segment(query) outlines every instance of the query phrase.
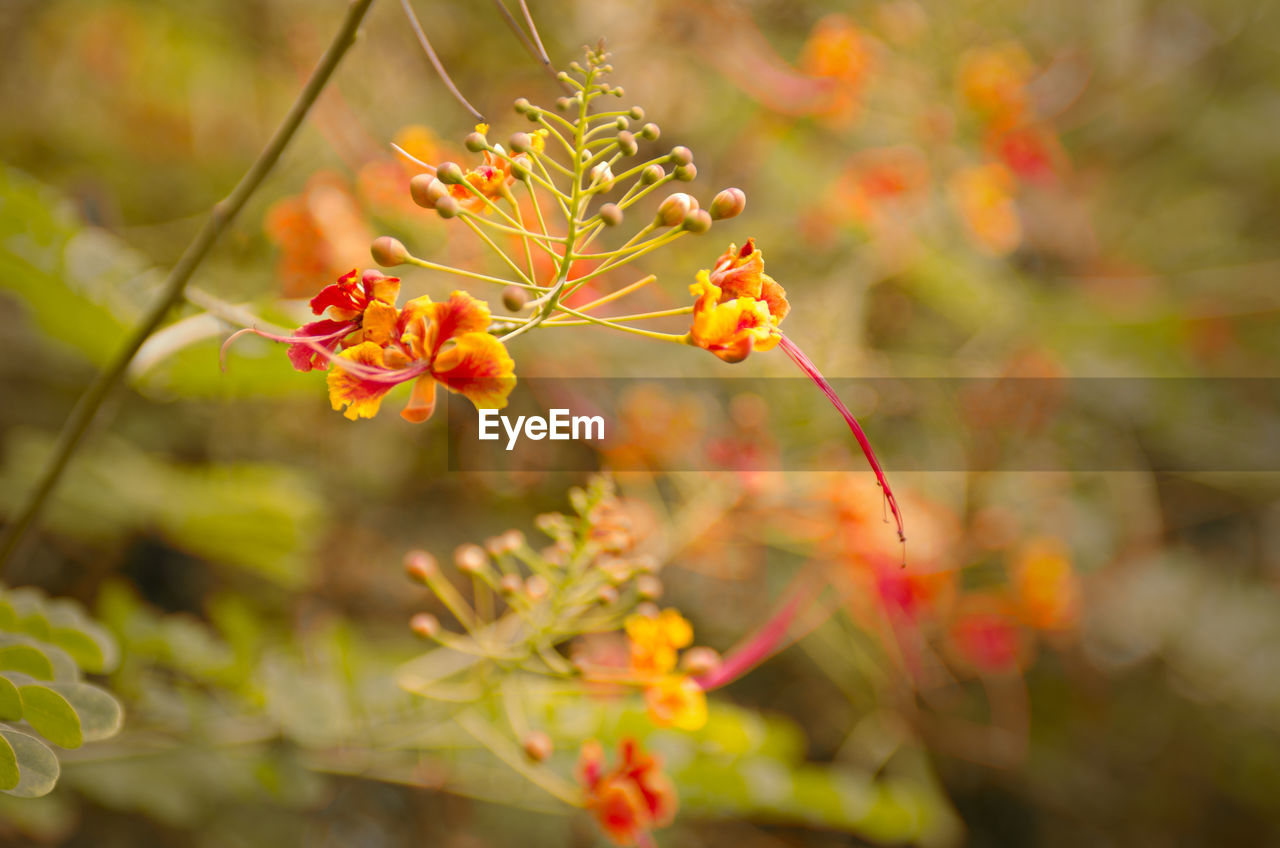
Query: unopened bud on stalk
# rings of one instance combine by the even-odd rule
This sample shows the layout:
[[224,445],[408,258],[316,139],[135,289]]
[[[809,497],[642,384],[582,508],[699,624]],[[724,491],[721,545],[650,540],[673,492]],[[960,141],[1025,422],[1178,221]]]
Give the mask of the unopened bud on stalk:
[[660,611],[656,604],[649,602],[643,602],[636,606],[634,612],[637,615],[649,618],[656,618],[660,615]]
[[639,135],[642,138],[649,141],[657,140],[660,136],[661,132],[658,125],[651,122],[646,122],[641,128]]
[[527,758],[532,762],[539,763],[546,761],[554,751],[553,742],[547,733],[539,730],[528,732],[521,741],[522,748]]
[[487,149],[488,145],[486,137],[480,132],[476,131],[467,135],[464,140],[464,146],[468,151],[475,152],[480,152]]
[[642,185],[651,185],[657,183],[667,175],[661,165],[654,164],[647,167],[641,172],[640,181]]
[[519,114],[524,114],[529,111],[531,104],[527,98],[521,97],[514,101],[514,109]]
[[404,565],[406,572],[411,579],[424,584],[439,571],[435,558],[430,553],[420,550],[415,550],[405,554]]
[[607,191],[613,188],[614,176],[608,163],[602,162],[593,167],[590,171],[590,177],[592,182],[598,184],[601,190]]
[[512,161],[511,166],[511,172],[513,177],[518,180],[524,182],[528,180],[530,173],[529,169],[524,161],[517,159]]
[[645,116],[645,112],[643,108],[639,106],[634,106],[629,110],[628,114],[631,119],[637,121],[643,121]]
[[701,234],[706,232],[712,227],[712,219],[709,213],[704,210],[699,209],[691,212],[686,216],[682,223],[682,227],[687,231],[694,234]]
[[434,209],[437,201],[448,193],[448,189],[446,185],[432,175],[426,174],[420,174],[413,177],[410,182],[410,193],[414,202],[421,207],[428,209]]
[[453,185],[460,184],[464,181],[465,177],[464,173],[459,165],[453,162],[445,162],[438,165],[436,176],[442,182],[448,185]]
[[617,603],[619,596],[618,590],[612,586],[606,585],[600,587],[597,592],[597,598],[600,603],[607,606]]
[[421,637],[430,639],[435,637],[440,633],[441,627],[439,621],[435,616],[428,613],[420,613],[413,615],[410,621],[410,627],[413,632]]
[[555,537],[561,535],[569,530],[567,521],[561,513],[543,513],[536,516],[534,520],[535,527],[547,535]]
[[661,226],[670,227],[681,225],[691,213],[699,209],[697,201],[690,194],[679,192],[668,196],[660,205],[654,222]]
[[691,163],[690,164],[677,166],[673,171],[674,176],[678,181],[690,182],[697,178],[697,166]]
[[548,581],[540,575],[535,574],[529,577],[525,584],[525,591],[531,601],[538,602],[546,598],[550,590],[550,585]]
[[625,89],[621,86],[612,86],[608,89],[614,96],[620,98],[625,96]]
[[528,296],[525,290],[517,286],[511,285],[506,287],[502,291],[502,301],[505,308],[511,312],[517,312],[523,309],[528,301]]
[[678,146],[673,148],[669,155],[669,160],[673,162],[677,165],[688,165],[692,163],[693,159],[693,155],[691,150],[684,146]]
[[532,138],[528,133],[520,132],[516,132],[509,138],[509,145],[512,150],[517,153],[526,153],[530,151],[532,147]]
[[639,597],[649,600],[653,600],[661,597],[663,593],[663,584],[658,578],[652,575],[643,575],[638,577],[635,584]]
[[624,129],[619,132],[617,137],[619,149],[627,156],[634,156],[638,151],[638,146],[634,134]]
[[630,123],[627,117],[623,116],[619,116],[615,122],[615,127],[620,131],[628,129]]
[[644,554],[633,558],[632,562],[633,568],[638,572],[652,574],[656,573],[659,569],[659,561],[653,556],[648,554]]
[[523,587],[523,582],[519,576],[512,574],[504,576],[499,582],[499,589],[502,594],[507,595],[513,595],[519,592]]
[[682,654],[680,661],[681,668],[692,676],[699,676],[710,673],[718,669],[722,663],[722,659],[718,652],[711,648],[703,646],[698,646],[689,649]]
[[565,97],[559,97],[555,102],[556,108],[560,111],[567,111],[575,102],[575,98]]
[[632,566],[625,561],[620,559],[611,559],[600,566],[610,581],[615,585],[622,584],[632,576],[633,572]]
[[603,223],[607,226],[616,226],[622,223],[623,219],[623,213],[620,207],[614,203],[603,204],[599,211],[599,215]]
[[739,188],[727,188],[718,193],[710,206],[711,217],[715,220],[721,220],[735,217],[744,211],[746,202],[746,194]]
[[475,574],[481,572],[488,563],[488,559],[483,549],[473,544],[464,544],[457,548],[454,555],[455,563],[460,572]]
[[451,196],[446,195],[437,200],[434,209],[441,218],[450,219],[456,216],[460,211],[460,207],[456,200]]
[[371,255],[376,263],[384,267],[394,267],[405,263],[409,257],[408,249],[398,240],[389,236],[384,236],[376,239],[371,246]]

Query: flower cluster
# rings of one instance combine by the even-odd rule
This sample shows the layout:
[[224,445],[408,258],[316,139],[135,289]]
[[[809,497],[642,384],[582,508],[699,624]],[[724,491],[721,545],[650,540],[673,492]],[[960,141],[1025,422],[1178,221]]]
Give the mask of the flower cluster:
[[628,640],[631,670],[640,680],[645,681],[645,699],[650,717],[657,723],[685,730],[697,730],[707,722],[706,698],[703,690],[690,673],[674,673],[679,658],[678,651],[692,644],[693,632],[688,621],[675,609],[669,608],[657,614],[636,613],[626,618],[625,627]]
[[696,298],[693,322],[689,335],[690,343],[707,350],[729,363],[742,361],[754,350],[769,350],[776,346],[781,337],[777,327],[790,311],[784,288],[765,272],[763,253],[755,246],[754,239],[749,239],[740,251],[733,243],[710,271],[700,271],[690,291]]

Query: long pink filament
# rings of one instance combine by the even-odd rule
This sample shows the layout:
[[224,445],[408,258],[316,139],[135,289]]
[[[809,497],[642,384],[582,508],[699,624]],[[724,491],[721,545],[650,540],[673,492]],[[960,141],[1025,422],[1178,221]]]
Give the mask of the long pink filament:
[[788,355],[820,389],[845,420],[870,465],[883,492],[885,500],[895,519],[899,541],[906,543],[904,523],[896,499],[881,466],[865,433],[855,418],[811,360],[786,336],[782,335],[779,345]]

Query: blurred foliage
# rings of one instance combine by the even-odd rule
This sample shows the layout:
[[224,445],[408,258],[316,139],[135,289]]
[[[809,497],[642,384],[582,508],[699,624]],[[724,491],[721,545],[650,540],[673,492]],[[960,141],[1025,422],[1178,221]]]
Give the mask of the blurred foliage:
[[[298,323],[304,299],[363,257],[367,238],[389,232],[422,256],[454,264],[487,261],[476,244],[409,203],[388,142],[408,128],[435,160],[465,161],[457,143],[473,124],[432,75],[394,2],[382,3],[296,144],[195,278],[193,302],[148,344],[106,426],[74,461],[28,554],[8,575],[0,606],[0,681],[9,681],[0,752],[0,827],[10,842],[187,845],[595,845],[603,839],[466,730],[458,704],[410,696],[394,680],[423,650],[405,625],[414,612],[448,613],[399,571],[404,550],[447,550],[559,507],[574,474],[447,474],[443,425],[410,426],[390,415],[353,425],[327,409],[321,377],[292,373],[282,351],[253,339],[234,346],[221,372],[217,348],[235,324],[208,312],[229,303],[286,327]],[[715,457],[733,473],[618,476],[643,548],[663,560],[663,602],[685,611],[703,643],[728,648],[766,619],[794,576],[816,568],[832,585],[796,643],[712,698],[707,725],[696,733],[654,728],[638,695],[566,697],[550,683],[524,685],[523,714],[555,741],[550,765],[566,774],[583,739],[637,738],[661,755],[683,805],[661,845],[1036,844],[1271,844],[1280,839],[1280,694],[1277,690],[1280,487],[1275,473],[892,473],[908,516],[908,570],[881,544],[880,504],[861,475],[754,473],[750,461],[778,433],[850,465],[819,396],[764,411],[742,396],[714,423],[662,386],[633,398],[633,444],[654,466],[692,451]],[[1275,4],[1170,0],[1099,3],[580,0],[529,4],[557,64],[607,36],[619,85],[663,127],[662,142],[696,150],[700,199],[731,183],[747,191],[747,213],[673,249],[635,309],[684,306],[688,283],[732,241],[755,237],[793,303],[787,330],[831,376],[1151,376],[1203,378],[1212,428],[1193,415],[1132,425],[1133,396],[1109,405],[1104,439],[1134,464],[1239,455],[1280,423],[1214,378],[1274,377],[1280,356],[1275,277],[1280,185]],[[209,209],[256,155],[343,13],[343,3],[101,0],[11,0],[0,5],[0,106],[0,297],[6,310],[0,513],[19,505],[76,397],[120,341]],[[510,101],[560,94],[487,3],[414,2],[445,65],[502,137],[520,127]],[[739,367],[583,328],[523,339],[511,349],[521,376],[794,375],[780,355],[757,354]],[[963,67],[991,51],[1025,55],[1025,136],[1011,137],[965,94]],[[408,294],[447,295],[455,281],[419,272],[404,274]],[[877,397],[848,398],[876,440]],[[972,425],[1010,423],[978,400]],[[925,422],[915,439],[946,444]]]

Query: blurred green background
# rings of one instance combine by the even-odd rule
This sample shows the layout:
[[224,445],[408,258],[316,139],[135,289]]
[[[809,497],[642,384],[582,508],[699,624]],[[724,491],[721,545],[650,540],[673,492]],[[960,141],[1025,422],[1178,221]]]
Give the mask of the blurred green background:
[[[1266,2],[850,2],[531,0],[549,54],[563,66],[604,36],[626,98],[697,154],[699,199],[736,184],[750,197],[746,214],[654,257],[653,309],[686,304],[688,283],[732,242],[755,236],[794,307],[785,329],[830,376],[1274,377],[1279,359],[1280,13]],[[842,489],[867,485],[862,475],[750,474],[620,475],[619,488],[666,540],[665,602],[681,607],[704,643],[725,649],[767,614],[768,602],[807,561],[827,569],[849,601],[803,640],[718,696],[709,728],[692,738],[658,734],[685,806],[661,845],[1280,845],[1280,480],[1275,473],[917,473],[896,475],[914,531],[908,572],[879,568],[884,552],[859,540],[888,532]],[[35,802],[0,797],[0,829],[14,845],[597,845],[588,817],[568,815],[448,732],[445,719],[395,691],[391,669],[419,651],[404,622],[427,601],[404,583],[399,558],[411,547],[445,553],[562,507],[576,475],[447,473],[444,421],[410,426],[391,411],[355,424],[330,411],[321,376],[294,374],[280,350],[246,339],[220,372],[217,349],[232,328],[190,306],[145,348],[104,425],[76,458],[37,535],[3,579],[82,599],[120,639],[125,662],[108,682],[127,704],[126,732],[113,742],[67,754],[58,790]],[[268,138],[346,10],[339,1],[8,0],[0,5],[0,302],[5,310],[0,511],[17,509],[75,399],[137,318],[213,204],[230,190]],[[453,263],[487,262],[467,235],[408,203],[391,138],[455,159],[473,122],[434,78],[395,1],[382,0],[295,144],[194,278],[193,287],[287,325],[302,318],[299,300],[366,258],[372,236],[394,233],[420,256]],[[509,107],[517,96],[547,104],[560,94],[487,2],[417,2],[415,7],[453,78],[504,138],[524,123]],[[519,376],[795,376],[782,354],[757,354],[740,366],[591,329],[525,336],[512,346]],[[809,409],[708,411],[660,389],[636,400],[633,425],[659,471],[666,452],[762,445],[771,430],[797,440],[833,414],[816,393]],[[1113,439],[1133,456],[1201,456],[1220,444],[1196,427],[1136,435],[1117,414]],[[643,720],[619,707],[547,704],[548,720],[617,734]],[[362,748],[386,716],[396,718],[415,767]],[[454,281],[408,271],[407,292],[446,295]],[[690,511],[710,498],[728,505],[710,521]],[[700,530],[680,545],[667,538],[682,519]],[[654,434],[653,420],[688,428]]]

